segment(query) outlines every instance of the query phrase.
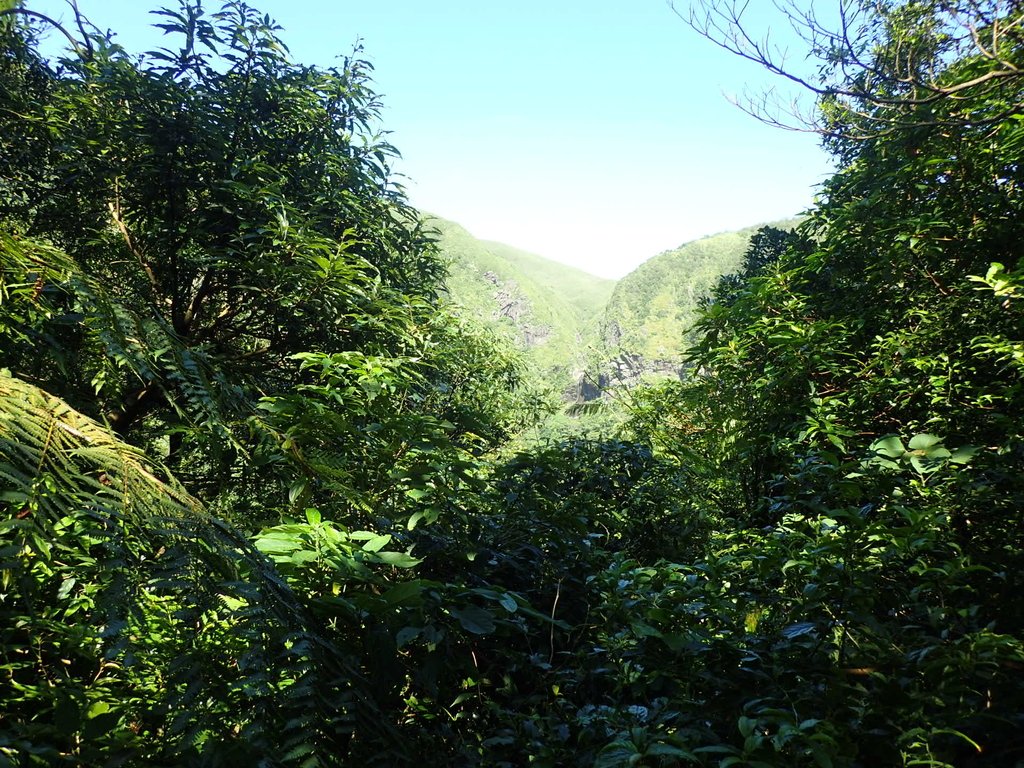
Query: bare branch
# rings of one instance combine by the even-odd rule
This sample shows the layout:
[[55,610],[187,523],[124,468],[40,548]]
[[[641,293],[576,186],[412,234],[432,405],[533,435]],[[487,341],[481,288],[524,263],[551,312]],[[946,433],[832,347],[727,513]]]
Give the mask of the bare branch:
[[177,331],[185,336],[189,335],[193,329],[193,325],[201,309],[204,302],[215,290],[214,286],[215,270],[212,268],[206,270],[201,280],[198,288],[190,301],[182,319],[182,327]]
[[78,7],[77,0],[67,0],[71,7],[75,17],[76,25],[81,35],[87,49],[88,59],[92,59],[94,55],[90,36],[86,29],[86,22]]
[[148,261],[142,251],[138,248],[121,216],[119,194],[115,194],[115,199],[108,202],[108,208],[113,222],[121,234],[130,253],[135,256],[146,275],[155,301],[160,302],[162,293],[158,279],[152,266]]
[[[829,102],[851,118],[843,127],[843,138],[864,138],[919,125],[984,126],[1024,112],[1024,98],[1013,89],[1018,78],[1024,78],[1024,65],[1019,61],[1024,14],[1017,3],[1011,3],[1011,11],[988,11],[972,0],[939,0],[932,20],[935,27],[915,28],[916,19],[889,12],[883,5],[840,0],[837,4],[837,20],[829,28],[813,8],[799,11],[792,0],[774,0],[773,4],[794,32],[825,65],[817,75],[806,75],[787,65],[784,50],[774,47],[768,35],[756,37],[744,18],[750,0],[699,0],[683,11],[671,0],[669,5],[691,28],[724,50],[756,64],[817,97],[818,104]],[[757,97],[747,95],[740,108],[768,125],[832,135],[820,118],[801,115],[796,100],[783,106],[771,90]],[[988,62],[987,70],[959,82],[950,67],[972,55]],[[1003,100],[996,115],[984,112],[998,105],[990,102],[978,108],[976,98],[995,93]],[[931,109],[944,103],[957,105],[943,110]]]

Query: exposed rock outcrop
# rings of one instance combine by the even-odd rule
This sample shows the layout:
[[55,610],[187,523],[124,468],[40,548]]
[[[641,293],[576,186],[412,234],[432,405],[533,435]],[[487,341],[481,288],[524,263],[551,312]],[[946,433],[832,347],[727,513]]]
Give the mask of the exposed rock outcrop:
[[572,378],[573,384],[564,391],[563,399],[568,402],[577,404],[596,400],[602,397],[603,391],[600,382],[596,381],[583,370],[577,369],[572,372]]
[[530,324],[529,320],[532,314],[529,300],[524,296],[516,282],[511,280],[503,283],[494,271],[486,271],[482,277],[497,288],[492,297],[497,307],[492,314],[494,319],[507,319],[519,330],[524,347],[529,349],[547,343],[554,331],[550,326]]
[[623,351],[603,364],[596,377],[590,372],[579,370],[573,372],[573,385],[566,390],[565,397],[568,401],[579,403],[600,399],[609,390],[621,387],[631,387],[640,383],[645,377],[656,376],[675,378],[683,378],[684,366],[673,360],[657,360],[647,361],[638,353]]

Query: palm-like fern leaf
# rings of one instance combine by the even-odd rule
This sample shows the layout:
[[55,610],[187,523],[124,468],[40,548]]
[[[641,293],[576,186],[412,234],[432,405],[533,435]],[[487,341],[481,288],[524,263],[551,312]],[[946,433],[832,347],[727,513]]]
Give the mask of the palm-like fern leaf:
[[45,760],[92,765],[116,759],[189,762],[195,759],[233,764],[241,755],[278,755],[283,766],[287,754],[308,762],[327,743],[336,751],[351,729],[355,674],[335,650],[321,639],[274,568],[231,528],[216,520],[139,451],[50,394],[0,371],[0,701],[0,760],[37,753]]

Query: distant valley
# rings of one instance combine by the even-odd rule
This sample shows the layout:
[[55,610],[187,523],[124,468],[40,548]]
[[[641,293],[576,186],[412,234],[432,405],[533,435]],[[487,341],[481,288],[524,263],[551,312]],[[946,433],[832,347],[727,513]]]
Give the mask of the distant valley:
[[[468,316],[488,325],[517,344],[549,384],[561,391],[566,402],[596,401],[607,388],[631,385],[650,377],[681,375],[684,349],[702,297],[707,295],[721,276],[738,270],[751,237],[763,224],[702,238],[654,256],[618,281],[602,278],[505,244],[480,240],[456,223],[432,216],[428,223],[436,230],[439,248],[450,265],[447,286],[450,297]],[[786,230],[796,225],[797,219],[771,223]]]
[[547,381],[561,390],[567,390],[584,375],[585,370],[597,362],[603,314],[617,283],[504,244],[479,240],[456,223],[432,217],[429,224],[437,230],[439,248],[449,264],[447,284],[450,297],[470,316],[492,327],[518,344],[542,373]]

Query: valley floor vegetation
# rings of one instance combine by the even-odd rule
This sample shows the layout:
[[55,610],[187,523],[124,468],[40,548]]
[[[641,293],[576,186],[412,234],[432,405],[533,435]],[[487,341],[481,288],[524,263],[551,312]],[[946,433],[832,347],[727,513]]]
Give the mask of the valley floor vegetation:
[[[235,0],[212,13],[189,1],[157,15],[168,46],[134,57],[75,16],[62,59],[42,56],[38,38],[55,24],[16,0],[0,1],[0,765],[5,766],[838,766],[1011,766],[1024,762],[1024,288],[1018,267],[1024,243],[1024,13],[1018,3],[959,0],[844,2],[843,28],[827,33],[813,16],[796,15],[819,59],[816,124],[839,169],[795,231],[764,229],[755,236],[739,274],[723,277],[698,312],[686,380],[637,389],[618,440],[570,438],[510,454],[498,450],[532,423],[544,403],[514,350],[445,303],[443,262],[388,169],[396,151],[375,133],[379,104],[358,51],[331,70],[296,64],[269,18]],[[727,46],[744,38],[726,3],[694,18]]]

